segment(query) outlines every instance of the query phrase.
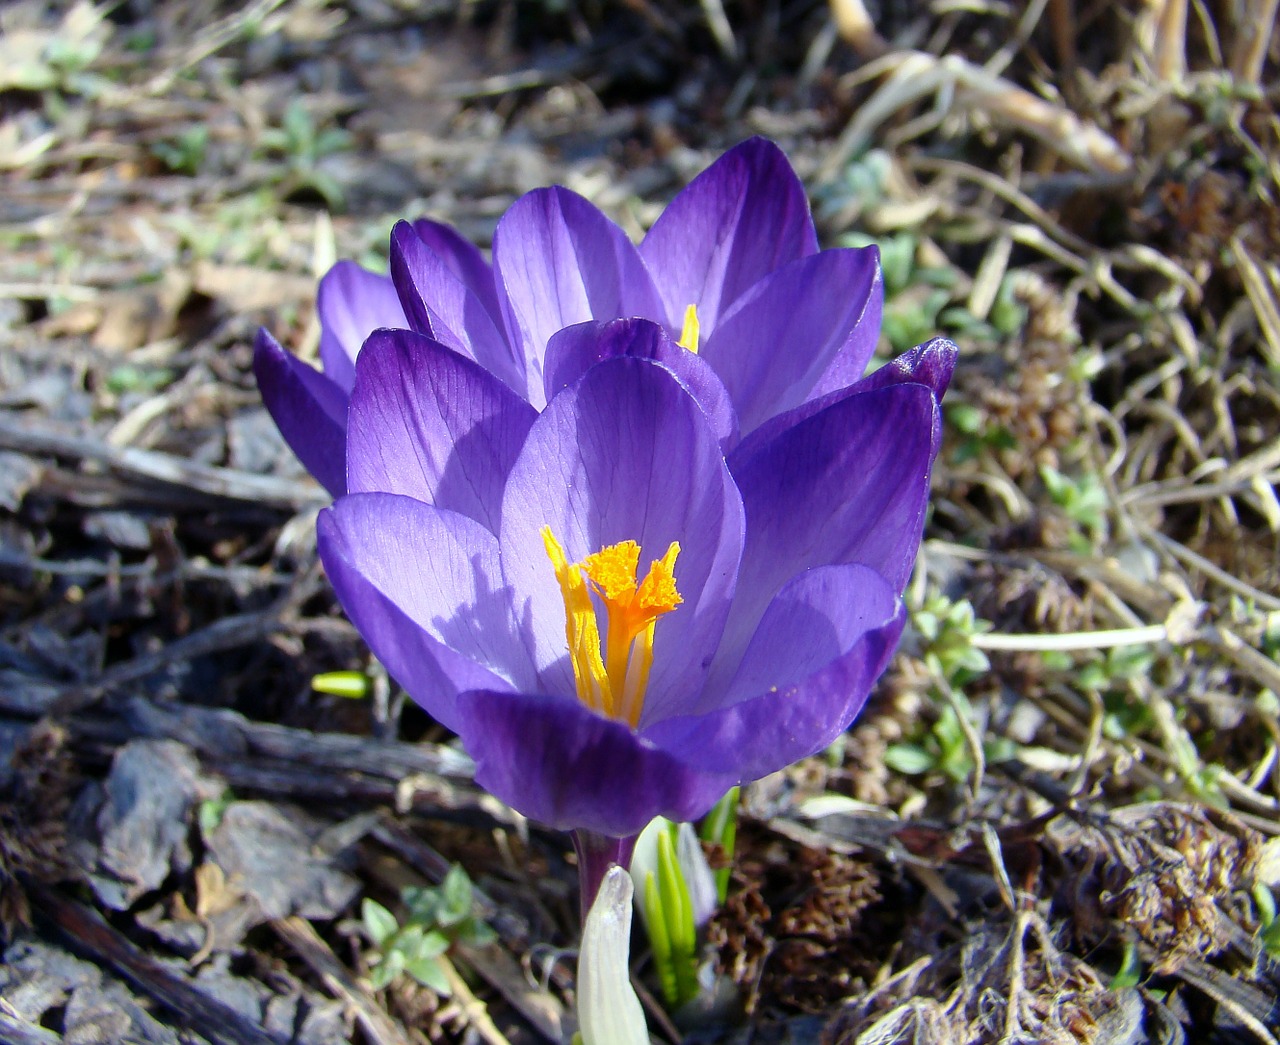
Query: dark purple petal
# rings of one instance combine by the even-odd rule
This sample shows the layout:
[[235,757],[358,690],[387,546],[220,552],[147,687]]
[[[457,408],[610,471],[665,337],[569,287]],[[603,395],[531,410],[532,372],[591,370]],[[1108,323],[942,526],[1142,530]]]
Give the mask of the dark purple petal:
[[700,404],[723,447],[730,447],[737,439],[737,419],[729,395],[719,377],[703,358],[675,343],[659,324],[643,319],[622,319],[603,323],[582,323],[558,331],[549,341],[545,363],[544,383],[547,401],[575,382],[593,366],[605,359],[626,356],[655,360],[672,372]]
[[912,349],[887,363],[845,391],[852,392],[865,392],[900,384],[922,384],[930,388],[936,399],[941,400],[947,389],[958,357],[958,347],[949,339],[938,337]]
[[[957,346],[946,338],[936,338],[903,354],[850,386],[810,399],[800,406],[772,418],[746,435],[734,451],[731,465],[744,460],[784,430],[822,411],[844,398],[899,384],[920,384],[929,388],[937,399],[941,399],[948,385],[958,354]],[[941,438],[940,426],[935,433],[935,443]]]
[[742,430],[748,432],[770,417],[801,404],[838,356],[842,367],[856,368],[859,377],[874,351],[879,331],[879,313],[883,290],[875,248],[827,250],[790,263],[757,283],[724,312],[701,353],[722,379],[735,406]]
[[680,762],[642,739],[624,724],[595,714],[573,699],[507,692],[475,691],[459,695],[460,737],[477,764],[476,779],[481,786],[523,814],[552,827],[619,837],[635,835],[657,814],[679,821],[693,820],[706,812],[733,782],[727,776],[703,772],[696,759]]
[[357,380],[349,412],[347,446],[349,492],[383,492],[403,494],[466,515],[497,532],[506,480],[537,412],[486,369],[447,347],[411,331],[380,330],[369,337],[357,363]]
[[495,232],[493,252],[496,281],[504,301],[504,315],[510,342],[521,347],[527,369],[530,400],[540,407],[543,400],[542,362],[548,341],[557,330],[582,322],[636,316],[659,318],[662,314],[661,302],[638,252],[625,233],[585,199],[560,186],[532,191],[516,201],[501,219]]
[[409,223],[402,221],[394,227],[391,238],[390,270],[411,329],[438,341],[474,360],[513,387],[524,390],[524,367],[517,363],[483,300],[459,279],[448,263],[428,246]]
[[448,225],[428,219],[413,221],[413,229],[427,246],[443,261],[454,275],[474,294],[479,298],[489,312],[495,325],[501,326],[502,316],[491,267],[477,247]]
[[325,570],[346,613],[387,670],[421,706],[446,727],[458,732],[462,722],[455,702],[458,692],[474,688],[526,687],[533,682],[532,665],[513,618],[509,592],[503,588],[496,538],[475,520],[405,497],[381,493],[346,496],[321,513],[317,522],[318,546]]
[[732,468],[744,501],[747,530],[737,594],[716,660],[715,677],[722,685],[727,672],[735,670],[768,602],[787,580],[808,568],[831,564],[861,563],[875,569],[900,593],[909,577],[922,534],[934,447],[933,435],[939,409],[930,389],[909,383],[846,398],[786,430]]
[[263,401],[288,445],[311,474],[336,498],[346,492],[345,448],[348,398],[346,392],[326,376],[290,354],[264,329],[260,329],[255,340],[253,368]]
[[818,244],[805,192],[784,154],[771,142],[755,137],[728,151],[679,193],[650,230],[639,248],[665,303],[666,321],[674,329],[680,330],[687,305],[696,304],[704,331],[711,331],[731,304],[763,277],[791,262],[817,252]]
[[743,533],[741,501],[702,410],[667,370],[647,360],[620,357],[597,364],[575,385],[557,395],[534,423],[508,482],[500,534],[504,572],[532,632],[534,653],[545,693],[574,694],[575,686],[567,659],[564,604],[538,530],[548,524],[572,561],[629,538],[640,543],[642,572],[676,540],[682,544],[674,575],[684,603],[657,621],[653,669],[641,724],[697,692],[719,638],[727,606],[733,592]]
[[806,398],[812,399],[845,389],[862,379],[875,351],[882,323],[884,296],[884,288],[878,247],[864,248],[874,256],[874,277],[864,312],[859,319],[857,332],[835,355],[820,378]]
[[674,756],[712,773],[728,774],[743,782],[759,778],[827,747],[853,720],[894,651],[905,621],[905,610],[890,585],[871,569],[860,566],[832,566],[813,569],[789,581],[768,607],[732,681],[707,713],[668,719],[644,731],[643,735]]
[[354,361],[364,340],[374,330],[382,327],[405,328],[408,324],[391,279],[371,272],[351,261],[338,261],[320,280],[317,297],[317,310],[321,327],[319,354],[326,375],[346,391],[350,391],[355,379]]

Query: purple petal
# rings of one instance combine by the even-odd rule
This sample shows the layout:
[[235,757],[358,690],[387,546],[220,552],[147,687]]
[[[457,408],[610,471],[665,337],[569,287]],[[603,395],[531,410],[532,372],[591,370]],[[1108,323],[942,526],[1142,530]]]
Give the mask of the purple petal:
[[260,329],[255,340],[253,369],[264,402],[286,442],[309,472],[336,498],[346,492],[345,453],[347,414],[347,393],[333,381],[286,351],[265,329]]
[[674,329],[680,329],[687,305],[697,304],[703,331],[711,331],[735,300],[768,274],[795,260],[818,252],[818,243],[804,190],[784,154],[770,141],[755,137],[728,151],[677,195],[650,230],[639,248],[665,303],[666,321]]
[[850,392],[865,392],[900,384],[922,384],[930,388],[936,399],[941,400],[947,389],[958,357],[958,347],[949,339],[938,337],[914,348],[892,360],[845,391]]
[[806,399],[812,399],[846,389],[862,379],[876,347],[882,323],[884,292],[879,247],[864,248],[874,259],[874,277],[864,312],[859,318],[856,333],[836,353]]
[[400,221],[392,231],[390,262],[392,277],[412,329],[438,341],[474,360],[510,385],[523,391],[525,378],[522,366],[517,365],[504,337],[494,323],[493,316],[480,297],[458,278],[446,260],[433,251],[407,222]]
[[349,491],[399,493],[466,515],[497,532],[506,480],[537,412],[483,367],[439,343],[409,331],[379,330],[369,337],[357,363],[357,383],[351,399],[347,444]]
[[669,369],[701,406],[723,447],[730,447],[737,439],[737,418],[727,390],[705,359],[675,343],[659,324],[643,319],[622,319],[603,323],[582,323],[558,331],[549,341],[545,363],[544,385],[548,402],[557,393],[575,382],[593,366],[605,359],[627,356],[654,360]]
[[872,570],[861,566],[830,566],[813,569],[789,581],[770,604],[729,688],[719,694],[717,705],[704,714],[678,717],[655,724],[643,734],[664,750],[707,771],[732,775],[737,782],[757,779],[827,747],[851,723],[893,653],[905,621],[905,609],[888,583]]
[[894,386],[847,398],[786,430],[743,461],[734,456],[733,473],[742,494],[748,530],[736,597],[714,668],[715,685],[722,686],[727,674],[735,670],[766,606],[785,581],[811,567],[833,564],[861,563],[875,569],[899,593],[906,585],[921,537],[935,446],[933,436],[939,410],[930,389],[914,384]]
[[663,555],[671,541],[681,542],[674,578],[685,603],[657,621],[653,667],[642,723],[697,692],[717,642],[734,585],[742,541],[742,508],[717,442],[700,408],[667,370],[647,360],[619,358],[597,364],[575,385],[556,396],[534,424],[509,479],[500,534],[505,575],[523,609],[525,599],[543,691],[566,695],[576,692],[566,650],[564,604],[538,530],[548,524],[572,561],[629,538],[641,544],[641,570]]
[[321,326],[319,353],[325,374],[349,393],[355,381],[354,363],[361,346],[372,330],[384,327],[405,328],[408,324],[391,279],[371,272],[351,261],[338,261],[320,280],[317,297],[317,309]]
[[733,782],[724,776],[702,772],[694,758],[685,764],[648,743],[622,723],[594,714],[574,699],[489,691],[472,691],[458,697],[461,725],[458,733],[477,764],[476,779],[481,786],[528,817],[555,828],[593,832],[614,837],[635,836],[656,814],[684,822],[703,815]]
[[480,299],[496,326],[500,326],[502,313],[498,298],[492,269],[478,248],[448,225],[427,219],[413,221],[413,228],[419,237],[446,265],[453,274],[474,294]]
[[532,191],[516,201],[501,219],[495,232],[493,252],[496,281],[504,300],[504,316],[511,343],[523,348],[530,400],[537,406],[543,405],[542,362],[549,339],[560,328],[592,320],[605,320],[630,316],[661,317],[663,307],[637,251],[624,232],[585,199],[560,186]]
[[317,522],[318,546],[325,570],[346,613],[389,672],[421,706],[446,727],[457,731],[462,724],[455,697],[466,689],[525,687],[533,681],[532,665],[512,616],[509,591],[502,587],[496,538],[476,521],[405,497],[389,494],[360,494],[342,498],[321,514]]
[[729,391],[743,431],[748,432],[773,415],[800,405],[838,357],[841,368],[856,368],[859,378],[874,350],[879,332],[879,314],[883,291],[875,248],[830,250],[795,261],[761,280],[724,312],[701,353],[720,376]]
[[[775,416],[749,433],[734,450],[733,462],[741,462],[784,430],[826,409],[842,399],[898,384],[920,384],[929,388],[937,399],[941,399],[948,385],[958,354],[957,346],[946,338],[936,338],[901,355],[852,385],[809,400],[797,408]],[[935,434],[935,442],[941,437],[940,427]]]

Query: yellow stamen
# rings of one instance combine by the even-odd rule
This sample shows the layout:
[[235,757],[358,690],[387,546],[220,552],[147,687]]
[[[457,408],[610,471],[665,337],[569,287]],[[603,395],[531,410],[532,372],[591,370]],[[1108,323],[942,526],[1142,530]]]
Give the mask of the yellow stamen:
[[682,332],[678,344],[695,354],[699,351],[700,324],[698,318],[696,304],[689,304],[686,309],[684,317]]
[[600,638],[594,607],[581,570],[578,566],[569,563],[562,547],[548,526],[544,526],[540,532],[561,589],[566,611],[566,636],[579,700],[587,706],[610,716],[614,713],[609,683],[600,654]]
[[[608,716],[624,720],[634,727],[638,724],[653,660],[653,640],[657,617],[675,609],[682,601],[674,580],[674,564],[680,550],[678,542],[672,542],[662,558],[653,562],[639,585],[636,580],[641,547],[632,540],[605,547],[572,565],[548,526],[540,532],[562,591],[566,609],[566,634],[579,700]],[[602,648],[599,624],[591,592],[595,593],[606,615],[605,639]]]

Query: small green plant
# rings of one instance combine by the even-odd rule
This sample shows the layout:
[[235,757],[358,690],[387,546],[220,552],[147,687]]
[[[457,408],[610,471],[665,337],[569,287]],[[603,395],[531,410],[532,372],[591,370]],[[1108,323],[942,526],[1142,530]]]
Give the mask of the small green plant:
[[[954,706],[943,706],[938,718],[924,735],[912,741],[888,745],[884,755],[885,762],[894,771],[907,775],[919,775],[931,772],[940,772],[956,783],[963,783],[971,777],[977,767],[973,745],[960,718],[962,713],[972,722],[975,716],[971,704],[962,693],[953,692]],[[1004,761],[1016,754],[1017,745],[1006,738],[992,737],[981,742],[983,760],[988,763]]]
[[418,983],[446,996],[452,993],[447,966],[447,952],[454,943],[485,945],[496,939],[493,930],[473,914],[473,891],[471,881],[460,866],[454,864],[439,887],[408,887],[402,891],[401,899],[407,913],[401,924],[392,912],[376,901],[365,897],[362,903],[362,926],[375,948],[367,957],[372,967],[371,982],[376,991],[385,988],[402,975],[408,975]]
[[226,811],[236,800],[233,792],[228,788],[217,797],[204,800],[197,807],[197,821],[201,836],[207,838],[219,826]]
[[[30,91],[57,92],[93,97],[101,93],[106,81],[88,71],[100,56],[111,31],[111,23],[106,20],[106,7],[98,8],[85,0],[81,0],[68,8],[56,30],[28,30],[23,45],[11,48],[6,54],[8,60],[0,71],[0,91],[12,88]],[[46,104],[54,104],[53,95],[47,95]]]
[[985,412],[977,406],[960,400],[950,401],[944,404],[948,429],[957,433],[960,437],[952,459],[956,465],[983,457],[984,452],[1014,450],[1018,445],[1006,426],[991,423]]
[[1073,480],[1047,465],[1040,468],[1041,479],[1050,498],[1081,531],[1069,540],[1074,551],[1086,553],[1105,540],[1108,530],[1107,516],[1108,500],[1105,488],[1097,475],[1089,472]]
[[115,367],[107,374],[105,383],[108,390],[117,395],[132,393],[156,393],[173,382],[175,376],[173,371],[166,368],[142,368],[126,363]]
[[962,686],[989,670],[990,663],[985,653],[972,644],[973,637],[991,630],[991,624],[977,617],[969,600],[952,600],[939,592],[927,597],[922,607],[912,614],[912,623],[921,640],[923,658],[928,666],[953,686]]
[[162,162],[170,172],[194,176],[199,173],[206,159],[209,136],[208,128],[202,124],[197,124],[183,131],[175,138],[154,143],[151,147],[152,154]]
[[343,201],[342,189],[335,179],[318,166],[324,157],[351,149],[351,137],[344,129],[333,127],[319,129],[302,101],[296,99],[286,108],[280,127],[264,130],[260,143],[266,152],[285,159],[285,167],[276,180],[280,189],[287,195],[307,188],[321,196],[330,208],[339,208]]
[[232,198],[221,204],[211,217],[179,212],[166,217],[167,223],[177,234],[181,243],[196,259],[217,261],[224,264],[245,264],[271,267],[278,262],[279,242],[285,240],[279,205],[271,189],[264,188]]
[[973,636],[991,630],[990,623],[977,617],[968,600],[952,600],[940,593],[932,593],[912,615],[912,622],[921,642],[923,659],[938,681],[932,694],[942,706],[938,717],[931,727],[907,742],[890,745],[884,755],[886,763],[896,771],[910,776],[938,770],[959,784],[975,772],[977,747],[985,761],[998,761],[1013,755],[1016,745],[997,737],[980,744],[970,724],[976,719],[973,709],[962,688],[989,670],[990,664],[986,654],[972,643]]
[[1280,920],[1277,916],[1276,902],[1272,890],[1265,884],[1260,882],[1253,885],[1252,894],[1257,910],[1260,926],[1258,938],[1268,955],[1275,959],[1280,959]]

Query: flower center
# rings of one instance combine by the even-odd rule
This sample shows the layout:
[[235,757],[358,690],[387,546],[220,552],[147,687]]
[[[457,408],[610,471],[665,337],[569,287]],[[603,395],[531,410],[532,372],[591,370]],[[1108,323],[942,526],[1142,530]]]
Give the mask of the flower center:
[[699,351],[700,324],[698,318],[696,304],[689,304],[686,309],[684,317],[682,332],[678,344],[695,354]]
[[[657,618],[675,609],[683,601],[675,586],[674,565],[681,546],[673,541],[662,558],[653,561],[645,577],[637,584],[640,546],[631,540],[608,546],[572,565],[548,525],[539,531],[560,587],[566,610],[566,637],[579,700],[592,709],[637,727],[652,664],[654,635]],[[604,613],[604,637],[602,642],[597,602]]]

